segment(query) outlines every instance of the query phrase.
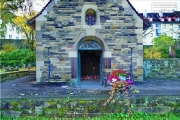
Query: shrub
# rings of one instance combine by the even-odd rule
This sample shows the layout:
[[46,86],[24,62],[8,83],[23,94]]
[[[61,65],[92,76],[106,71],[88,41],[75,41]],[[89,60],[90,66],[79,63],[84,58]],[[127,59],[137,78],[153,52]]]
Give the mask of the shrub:
[[176,49],[176,58],[180,58],[180,49]]
[[18,66],[20,67],[24,64],[28,65],[26,64],[31,63],[35,63],[36,60],[35,53],[28,49],[17,49],[11,52],[6,52],[1,54],[1,58],[0,61],[1,67],[4,66],[9,66],[7,65],[14,66]]
[[8,43],[2,45],[2,50],[6,52],[10,52],[17,49],[17,47],[12,44]]
[[154,59],[158,58],[162,58],[162,53],[159,51],[158,51],[156,47],[152,46],[153,47],[145,48],[144,47],[144,51],[142,52],[144,52],[143,57],[146,58],[156,58]]
[[[157,53],[158,53],[158,56],[157,54],[154,56],[157,56],[159,59],[159,52],[160,54],[161,52],[161,57],[160,58],[169,58],[169,49],[170,45],[171,47],[175,44],[175,40],[171,37],[166,35],[167,34],[162,35],[153,39],[153,45],[154,43],[153,48],[156,48],[153,54]],[[156,57],[152,57],[155,58],[156,58]]]

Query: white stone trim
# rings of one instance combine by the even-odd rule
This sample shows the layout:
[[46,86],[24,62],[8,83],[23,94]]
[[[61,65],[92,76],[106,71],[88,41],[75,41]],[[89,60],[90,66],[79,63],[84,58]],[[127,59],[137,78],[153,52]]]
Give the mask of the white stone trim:
[[95,29],[91,28],[87,28],[89,29],[86,29],[86,35],[89,36],[95,36],[96,32],[95,34]]
[[138,34],[142,34],[143,33],[143,29],[135,29],[135,33]]
[[70,53],[69,51],[68,57],[77,57],[77,52],[71,51]]
[[41,30],[41,26],[37,25],[39,26],[36,26],[36,30],[39,31]]
[[104,51],[106,52],[103,52],[103,58],[111,58],[112,56],[112,52],[108,51]]
[[44,66],[44,61],[36,61],[36,82],[41,82],[42,72],[41,70],[40,72],[40,67],[43,66]]
[[137,66],[143,66],[143,56],[140,54],[138,54],[137,62]]
[[47,10],[46,9],[41,13],[43,14],[40,14],[37,18],[36,16],[36,21],[46,21],[48,19],[44,17],[46,16],[44,15],[47,15]]

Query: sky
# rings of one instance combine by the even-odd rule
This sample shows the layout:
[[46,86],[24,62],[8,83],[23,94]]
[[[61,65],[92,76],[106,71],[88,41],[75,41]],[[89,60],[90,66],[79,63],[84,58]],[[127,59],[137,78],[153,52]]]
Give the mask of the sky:
[[[173,9],[177,11],[180,11],[180,0],[129,0],[134,7],[138,12],[143,13],[144,13],[146,9],[147,12],[158,12],[162,11],[167,12],[172,12],[173,10]],[[46,3],[50,0],[34,0],[34,4],[36,7],[35,7],[39,12],[42,8],[42,7],[46,5]],[[37,2],[39,4],[37,7]],[[45,2],[42,2],[43,1]]]

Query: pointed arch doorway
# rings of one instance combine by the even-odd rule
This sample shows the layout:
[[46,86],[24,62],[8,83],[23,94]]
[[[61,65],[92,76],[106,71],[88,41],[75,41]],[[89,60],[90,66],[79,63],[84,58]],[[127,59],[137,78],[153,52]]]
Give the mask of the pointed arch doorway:
[[102,52],[102,47],[97,41],[91,40],[87,40],[80,43],[80,44],[78,48],[78,83],[81,85],[85,85],[83,84],[90,85],[94,84],[93,85],[97,84],[101,85],[102,83],[102,76],[103,64],[102,57],[103,59]]

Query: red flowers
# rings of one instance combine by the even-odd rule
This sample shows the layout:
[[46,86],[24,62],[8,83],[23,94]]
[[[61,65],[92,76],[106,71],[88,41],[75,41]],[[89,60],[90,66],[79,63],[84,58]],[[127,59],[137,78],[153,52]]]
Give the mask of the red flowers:
[[128,74],[124,73],[126,72],[122,70],[115,70],[113,71],[112,72],[109,76],[108,79],[111,84],[119,81],[125,81],[122,83],[128,83],[130,86],[130,84],[134,84],[134,83],[128,76],[127,78]]
[[120,76],[126,77],[126,73],[122,70],[115,70],[109,75],[108,80],[112,83],[113,82],[120,81]]
[[126,73],[122,70],[115,70],[111,73],[114,75],[118,75],[116,76],[122,75],[126,75]]

